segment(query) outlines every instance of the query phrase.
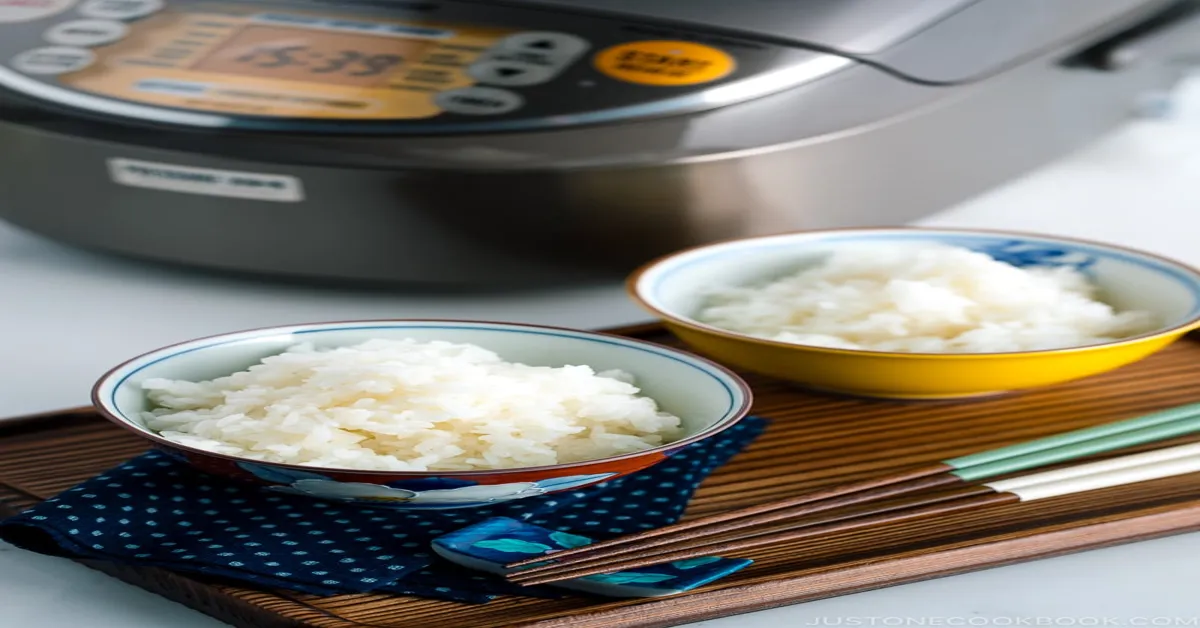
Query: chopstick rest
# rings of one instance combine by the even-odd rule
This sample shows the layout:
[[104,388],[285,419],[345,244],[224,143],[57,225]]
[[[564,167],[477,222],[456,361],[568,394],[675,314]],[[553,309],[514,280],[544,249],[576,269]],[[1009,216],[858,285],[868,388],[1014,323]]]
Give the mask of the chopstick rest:
[[[559,551],[593,543],[588,537],[549,529],[498,516],[434,539],[432,547],[438,555],[461,566],[489,573],[502,575],[509,572],[503,565],[517,556],[545,557]],[[702,586],[739,570],[752,563],[750,559],[732,559],[706,555],[657,565],[652,568],[633,569],[553,582],[553,586],[602,596],[626,598],[658,597],[680,593]]]

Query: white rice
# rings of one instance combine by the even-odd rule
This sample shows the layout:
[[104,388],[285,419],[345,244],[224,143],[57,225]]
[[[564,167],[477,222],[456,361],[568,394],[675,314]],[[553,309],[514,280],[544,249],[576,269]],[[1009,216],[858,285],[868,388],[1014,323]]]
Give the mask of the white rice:
[[491,351],[474,345],[406,340],[371,340],[355,346],[322,351],[303,343],[236,374],[204,382],[151,379],[142,384],[156,408],[143,414],[147,426],[173,442],[210,451],[263,461],[353,469],[405,471],[496,469],[546,465],[602,458],[657,447],[681,437],[681,419],[659,410],[655,401],[640,394],[630,375],[621,371],[596,372],[588,366],[542,367],[505,362]]
[[731,331],[784,342],[825,347],[893,352],[945,353],[982,353],[1042,350],[1102,343],[1136,335],[1156,329],[1161,323],[1148,311],[1119,312],[1096,299],[1097,289],[1082,272],[1071,267],[1016,267],[981,253],[948,245],[899,245],[838,248],[823,263],[759,285],[714,289],[696,318],[701,322]]

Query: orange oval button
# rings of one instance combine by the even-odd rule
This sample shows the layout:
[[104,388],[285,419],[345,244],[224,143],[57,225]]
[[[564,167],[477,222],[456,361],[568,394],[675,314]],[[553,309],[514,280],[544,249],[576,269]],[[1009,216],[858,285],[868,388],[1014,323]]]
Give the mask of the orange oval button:
[[696,43],[681,41],[643,41],[617,45],[599,52],[594,59],[595,68],[614,79],[637,84],[661,86],[679,86],[699,84],[714,81],[729,75],[736,67],[736,62],[730,55],[719,49]]

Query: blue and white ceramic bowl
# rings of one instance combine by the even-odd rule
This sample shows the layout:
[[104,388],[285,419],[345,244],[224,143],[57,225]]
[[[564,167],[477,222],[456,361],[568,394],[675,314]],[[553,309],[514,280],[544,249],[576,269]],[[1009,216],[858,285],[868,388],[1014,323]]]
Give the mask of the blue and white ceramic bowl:
[[[910,399],[948,399],[976,397],[1061,383],[1111,370],[1149,356],[1200,325],[1200,272],[1176,261],[1113,245],[1047,235],[975,230],[887,228],[816,231],[743,239],[699,247],[662,258],[638,270],[628,281],[629,293],[644,306],[662,318],[671,331],[701,352],[725,364],[795,382],[812,388],[867,397]],[[1163,322],[1160,328],[1135,337],[1107,343],[1051,350],[1002,353],[940,354],[897,353],[809,346],[754,337],[710,326],[695,319],[711,286],[741,286],[767,280],[820,262],[838,247],[898,243],[940,243],[982,252],[1019,267],[1075,267],[1097,284],[1102,300],[1121,310],[1149,310]]]
[[[366,506],[412,510],[474,507],[580,488],[623,476],[656,464],[689,444],[715,435],[743,419],[751,405],[749,386],[733,372],[707,360],[660,345],[607,334],[539,326],[472,321],[382,320],[302,325],[253,330],[200,339],[152,351],[116,367],[100,379],[93,389],[93,403],[105,417],[172,455],[206,472],[267,484],[277,491]],[[354,345],[374,338],[436,340],[473,344],[492,350],[506,360],[544,366],[587,365],[599,370],[620,369],[633,374],[643,393],[683,420],[685,437],[667,445],[635,453],[589,461],[550,466],[462,472],[400,472],[352,470],[259,462],[184,446],[162,438],[142,424],[140,413],[151,408],[141,383],[150,378],[202,381],[240,371],[299,342],[310,342],[320,348]]]

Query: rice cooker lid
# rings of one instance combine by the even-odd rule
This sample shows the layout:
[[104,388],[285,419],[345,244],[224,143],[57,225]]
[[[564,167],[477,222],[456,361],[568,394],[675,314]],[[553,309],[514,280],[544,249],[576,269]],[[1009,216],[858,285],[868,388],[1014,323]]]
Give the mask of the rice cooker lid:
[[645,0],[521,0],[525,4],[600,11],[687,23],[714,25],[802,44],[819,46],[849,54],[866,55],[880,52],[908,38],[950,15],[981,0],[691,0],[684,2],[649,2]]
[[696,26],[707,25],[769,40],[833,52],[883,67],[914,81],[949,84],[977,81],[1050,48],[1093,37],[1096,30],[1128,16],[1169,4],[1173,0],[697,0],[659,1],[637,0],[512,0],[521,4],[590,11]]
[[896,76],[927,83],[952,84],[979,80],[1055,42],[1085,38],[1097,27],[1137,8],[1164,4],[1172,0],[693,0],[670,2],[640,0],[0,0],[0,105],[8,93],[89,114],[195,127],[229,127],[282,132],[444,134],[534,130],[626,121],[714,109],[817,82],[865,61],[891,70]]

